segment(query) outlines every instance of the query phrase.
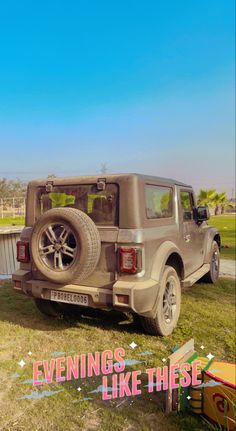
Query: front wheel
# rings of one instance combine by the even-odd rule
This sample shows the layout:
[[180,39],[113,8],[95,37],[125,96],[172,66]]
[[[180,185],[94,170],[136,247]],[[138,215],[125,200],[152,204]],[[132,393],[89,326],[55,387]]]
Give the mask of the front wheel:
[[212,244],[210,255],[210,269],[209,271],[202,279],[203,282],[214,284],[218,280],[219,276],[220,263],[219,248],[219,247],[216,241],[213,241]]
[[181,299],[181,290],[180,281],[177,273],[173,267],[166,265],[163,272],[160,283],[160,287],[157,300],[156,314],[154,318],[149,318],[141,316],[141,321],[142,325],[146,332],[152,335],[157,335],[166,336],[171,334],[176,326],[179,318],[180,313]]

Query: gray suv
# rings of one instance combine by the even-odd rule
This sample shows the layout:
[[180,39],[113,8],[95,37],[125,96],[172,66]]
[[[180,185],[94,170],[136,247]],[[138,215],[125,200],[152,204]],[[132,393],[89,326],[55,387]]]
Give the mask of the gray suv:
[[209,216],[208,207],[197,207],[192,187],[174,180],[136,174],[113,174],[102,177],[92,176],[84,176],[38,180],[29,183],[27,194],[26,225],[17,246],[17,258],[21,266],[13,275],[13,287],[17,291],[33,297],[39,310],[46,315],[55,316],[62,313],[69,306],[88,307],[128,311],[139,315],[144,328],[149,334],[170,335],[177,324],[180,312],[182,287],[190,287],[199,279],[212,283],[216,281],[219,275],[219,260],[220,236],[217,230],[206,223]]

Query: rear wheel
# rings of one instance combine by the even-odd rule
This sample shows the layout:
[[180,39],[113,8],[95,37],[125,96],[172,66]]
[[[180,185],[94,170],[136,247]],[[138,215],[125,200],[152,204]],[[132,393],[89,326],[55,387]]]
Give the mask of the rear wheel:
[[63,314],[63,310],[60,305],[56,302],[53,302],[53,301],[36,298],[34,301],[36,306],[41,313],[47,316],[54,317],[59,317]]
[[59,303],[55,301],[46,300],[37,298],[34,299],[36,306],[40,312],[44,315],[51,317],[62,317],[60,316],[71,318],[76,318],[81,315],[83,311],[83,307],[76,305],[71,304]]
[[156,316],[153,318],[149,318],[141,316],[141,321],[142,325],[146,332],[152,335],[157,335],[166,336],[171,334],[176,326],[179,318],[181,301],[181,290],[180,281],[176,271],[173,267],[166,265],[162,276],[160,284],[160,288],[157,301]]

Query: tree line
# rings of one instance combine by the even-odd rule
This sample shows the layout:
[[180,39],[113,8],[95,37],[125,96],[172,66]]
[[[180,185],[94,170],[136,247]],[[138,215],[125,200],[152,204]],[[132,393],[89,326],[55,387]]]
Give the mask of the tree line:
[[[197,197],[199,206],[204,206],[206,205],[215,210],[214,211],[215,215],[223,214],[226,208],[232,206],[232,202],[227,198],[226,192],[222,192],[220,193],[215,190],[217,189],[201,189]],[[0,199],[11,198],[16,197],[24,197],[26,193],[27,183],[22,181],[19,179],[13,180],[9,180],[5,178],[0,178]],[[47,176],[49,178],[56,176],[52,174]]]
[[19,179],[13,180],[9,180],[5,178],[0,178],[0,199],[24,197],[26,193],[27,184]]
[[219,215],[224,213],[226,208],[228,207],[232,207],[232,203],[227,197],[226,192],[223,192],[219,193],[214,189],[209,189],[207,190],[201,189],[198,196],[198,204],[199,206],[203,206],[207,205],[210,208],[214,209],[214,211],[215,215]]

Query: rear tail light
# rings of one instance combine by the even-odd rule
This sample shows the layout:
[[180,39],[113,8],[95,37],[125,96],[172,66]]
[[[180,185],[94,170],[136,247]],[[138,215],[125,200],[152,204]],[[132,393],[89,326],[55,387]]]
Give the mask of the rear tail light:
[[29,243],[27,242],[22,241],[18,241],[17,244],[17,261],[23,263],[27,263],[30,261],[29,248]]
[[133,248],[120,247],[119,250],[120,271],[126,273],[131,273],[133,274],[137,272],[137,249]]

